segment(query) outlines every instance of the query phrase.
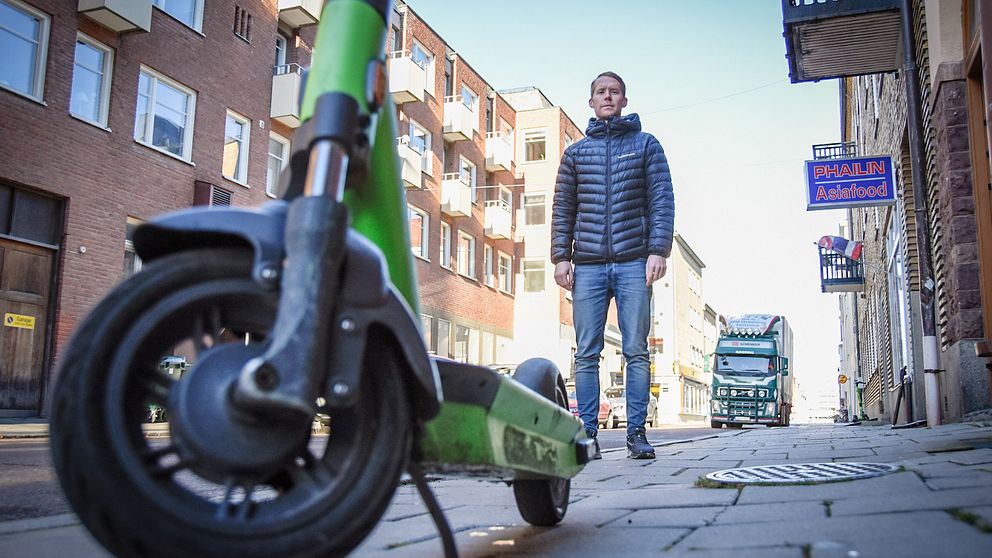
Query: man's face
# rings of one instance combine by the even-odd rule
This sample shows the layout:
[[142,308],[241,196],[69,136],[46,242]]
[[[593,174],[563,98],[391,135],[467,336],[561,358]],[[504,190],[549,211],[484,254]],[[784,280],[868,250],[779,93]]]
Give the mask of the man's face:
[[622,92],[619,81],[611,77],[603,76],[594,81],[593,94],[589,101],[589,105],[594,111],[596,118],[605,120],[613,116],[620,116],[623,108],[627,106],[627,99]]

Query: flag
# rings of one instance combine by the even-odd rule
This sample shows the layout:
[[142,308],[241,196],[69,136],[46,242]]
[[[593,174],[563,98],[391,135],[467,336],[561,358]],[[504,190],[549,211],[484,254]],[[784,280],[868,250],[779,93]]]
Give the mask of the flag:
[[862,251],[863,243],[856,241],[852,241],[842,237],[836,236],[823,236],[818,243],[819,246],[843,255],[851,259],[856,261],[860,260]]

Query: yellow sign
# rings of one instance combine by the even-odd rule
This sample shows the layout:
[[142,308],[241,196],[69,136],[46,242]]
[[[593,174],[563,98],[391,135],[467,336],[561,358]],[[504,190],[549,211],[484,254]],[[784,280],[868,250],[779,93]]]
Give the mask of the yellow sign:
[[33,330],[35,326],[35,318],[36,317],[11,313],[5,313],[4,318],[4,326],[9,327],[28,329]]
[[839,374],[838,380],[839,384],[844,384],[846,383],[848,379],[846,375],[841,374],[840,376]]

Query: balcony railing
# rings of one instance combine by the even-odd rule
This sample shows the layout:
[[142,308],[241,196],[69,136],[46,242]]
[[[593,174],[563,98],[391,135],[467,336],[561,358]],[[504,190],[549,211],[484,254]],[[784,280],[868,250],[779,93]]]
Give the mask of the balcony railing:
[[401,176],[406,187],[411,188],[422,188],[423,184],[422,170],[423,166],[423,151],[416,146],[409,143],[409,136],[403,136],[397,139],[397,149],[401,165]]
[[443,123],[444,140],[451,142],[468,140],[472,140],[475,127],[476,127],[478,118],[474,110],[464,104],[460,95],[445,97]]
[[820,144],[814,144],[812,147],[814,160],[853,158],[858,155],[856,142],[838,142],[840,143]]
[[508,239],[512,237],[512,216],[511,209],[504,200],[490,200],[486,202],[485,211],[485,234],[489,237],[495,239]]
[[819,246],[821,285],[821,290],[826,293],[839,292],[858,292],[864,290],[864,280],[863,265],[860,261],[852,260],[844,255]]
[[464,175],[460,173],[447,173],[442,175],[442,185],[441,208],[443,212],[451,216],[458,217],[471,216],[472,203],[471,194],[471,187]]
[[321,9],[323,8],[324,0],[279,0],[278,4],[279,10],[279,20],[294,29],[304,26],[318,23],[321,15]]
[[511,138],[506,134],[502,132],[490,132],[486,134],[486,169],[488,172],[507,171],[511,170],[513,159],[513,147]]
[[841,77],[890,72],[899,69],[901,54],[901,23],[900,12],[901,0],[782,0],[783,24],[790,78],[793,83]]
[[140,30],[146,32],[150,30],[152,13],[152,0],[78,0],[78,11],[111,30],[120,33]]
[[273,72],[271,107],[270,117],[288,126],[295,128],[300,126],[300,93],[302,77],[302,67],[294,63],[274,67]]
[[396,104],[402,104],[410,102],[424,101],[427,82],[427,74],[426,69],[412,59],[408,50],[392,52],[389,56],[389,77],[390,91]]

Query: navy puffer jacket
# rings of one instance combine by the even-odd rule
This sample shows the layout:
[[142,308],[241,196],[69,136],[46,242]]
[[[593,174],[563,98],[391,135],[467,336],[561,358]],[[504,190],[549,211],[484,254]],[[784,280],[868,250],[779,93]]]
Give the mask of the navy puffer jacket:
[[566,149],[559,169],[553,202],[551,253],[552,262],[595,263],[620,262],[653,255],[668,257],[671,251],[674,228],[674,198],[668,161],[656,137],[641,131],[640,119],[635,113],[606,121],[591,118],[584,138]]

